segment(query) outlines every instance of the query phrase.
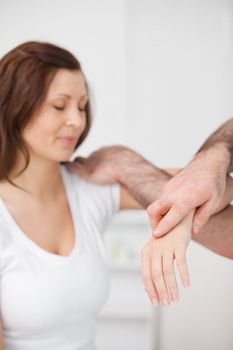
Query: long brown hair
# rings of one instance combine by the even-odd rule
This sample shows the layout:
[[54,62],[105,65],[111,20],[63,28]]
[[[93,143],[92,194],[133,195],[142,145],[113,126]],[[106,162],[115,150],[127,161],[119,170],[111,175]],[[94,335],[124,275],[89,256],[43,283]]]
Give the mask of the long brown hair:
[[[58,69],[63,68],[82,71],[80,63],[70,52],[62,48],[49,43],[37,42],[27,42],[18,46],[6,54],[0,61],[0,180],[5,179],[11,182],[8,176],[16,163],[17,154],[20,149],[25,158],[26,165],[22,171],[26,169],[30,160],[27,148],[22,136],[22,132],[32,117],[35,111],[38,109],[45,98],[50,84]],[[90,101],[86,106],[86,127],[77,144],[76,148],[84,141],[90,129],[91,123],[91,114]]]

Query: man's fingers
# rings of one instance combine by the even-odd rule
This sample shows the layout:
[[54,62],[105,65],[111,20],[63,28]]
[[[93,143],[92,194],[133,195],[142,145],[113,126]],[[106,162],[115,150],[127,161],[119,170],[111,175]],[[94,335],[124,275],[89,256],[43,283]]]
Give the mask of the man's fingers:
[[194,215],[192,227],[192,232],[193,234],[197,234],[200,230],[206,223],[211,215],[213,211],[213,206],[212,201],[209,201],[203,205],[199,208],[197,209]]
[[81,164],[84,164],[86,160],[86,158],[84,157],[79,157],[81,156],[77,157],[76,157],[73,162],[73,163],[70,164],[79,164],[77,163]]
[[83,166],[84,162],[82,163],[76,162],[78,163],[70,163],[66,164],[67,169],[82,177],[86,179],[87,181],[90,177],[90,176],[89,172],[85,166]]
[[167,214],[165,214],[154,231],[153,234],[156,238],[160,237],[166,234],[180,222],[188,213],[190,209],[190,208],[184,206],[180,206],[176,205],[176,206],[171,207]]
[[151,204],[147,207],[147,211],[150,221],[152,228],[155,229],[159,223],[162,217],[170,208],[170,203],[161,199],[162,200],[157,200],[157,201]]

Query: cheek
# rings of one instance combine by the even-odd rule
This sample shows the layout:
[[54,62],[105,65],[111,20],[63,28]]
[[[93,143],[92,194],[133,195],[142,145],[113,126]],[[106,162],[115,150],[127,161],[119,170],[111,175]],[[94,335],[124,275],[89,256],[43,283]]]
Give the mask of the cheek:
[[48,144],[47,141],[53,140],[52,139],[56,131],[56,129],[53,123],[48,122],[44,123],[43,120],[41,120],[34,123],[32,124],[27,126],[23,134],[23,137],[27,144],[32,148]]
[[31,139],[37,135],[37,137],[49,135],[52,135],[59,127],[57,118],[49,117],[46,115],[37,119],[32,122],[26,127],[24,132],[25,136],[26,137]]

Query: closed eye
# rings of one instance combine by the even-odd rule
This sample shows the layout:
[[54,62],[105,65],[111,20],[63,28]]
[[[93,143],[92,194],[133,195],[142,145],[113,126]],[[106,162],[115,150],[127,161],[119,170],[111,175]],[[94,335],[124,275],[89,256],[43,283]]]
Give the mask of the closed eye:
[[80,108],[78,108],[80,112],[85,112],[86,111],[86,107],[82,108],[78,107]]
[[59,111],[63,111],[65,108],[66,107],[54,106],[53,105],[54,109],[55,109]]

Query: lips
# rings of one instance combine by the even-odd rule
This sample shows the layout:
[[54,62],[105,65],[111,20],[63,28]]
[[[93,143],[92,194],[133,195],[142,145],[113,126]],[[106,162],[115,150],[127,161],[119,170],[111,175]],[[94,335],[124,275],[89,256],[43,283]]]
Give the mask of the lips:
[[62,143],[69,146],[72,146],[76,144],[78,140],[78,138],[73,136],[64,136],[62,137],[58,137],[58,140]]

